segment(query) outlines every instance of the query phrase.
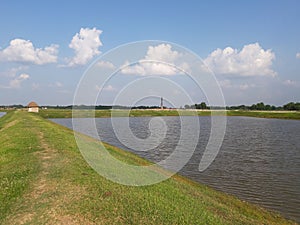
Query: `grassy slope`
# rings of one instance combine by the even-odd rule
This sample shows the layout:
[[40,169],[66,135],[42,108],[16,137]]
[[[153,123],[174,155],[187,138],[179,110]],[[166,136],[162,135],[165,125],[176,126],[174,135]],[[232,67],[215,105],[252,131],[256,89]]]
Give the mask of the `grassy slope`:
[[[178,116],[178,112],[175,110],[164,110],[166,111],[158,110],[131,110],[130,112],[130,116]],[[40,110],[39,115],[45,118],[71,118],[72,116],[72,110],[68,109],[64,110],[65,109],[49,109],[45,110]],[[75,109],[75,114],[73,115],[80,117],[110,117],[111,115],[111,111],[109,110],[94,110],[96,111],[88,110],[82,110],[76,111]],[[115,116],[128,116],[129,110],[115,110],[114,113]],[[192,111],[185,111],[183,110],[181,111],[183,115],[195,115],[196,113]],[[202,111],[204,112],[199,112],[199,115],[210,115],[210,111]]]
[[[44,119],[36,115],[23,112],[11,112],[0,119],[0,203],[0,224],[16,224],[20,223],[41,224],[47,223],[76,224],[222,224],[286,224],[291,223],[278,215],[239,200],[234,197],[213,190],[207,187],[178,176],[172,178],[159,184],[145,187],[128,187],[111,182],[100,176],[87,165],[77,148],[72,131]],[[113,154],[124,161],[135,163],[146,163],[141,159],[134,155],[111,146],[108,146]],[[98,143],[87,137],[88,145]]]
[[287,119],[295,119],[299,120],[300,118],[300,112],[288,111],[273,111],[269,112],[265,111],[229,111],[227,112],[228,116],[246,116],[253,117],[266,118],[270,118]]
[[[293,119],[300,119],[300,112],[290,112],[288,111],[284,112],[280,111],[280,112],[273,111],[269,112],[264,111],[258,112],[260,111],[227,111],[227,116],[245,116],[265,118]],[[178,116],[178,112],[174,110],[163,110],[165,111],[159,110],[131,110],[130,116]],[[52,109],[48,109],[46,110],[40,110],[40,115],[45,118],[72,118],[72,110]],[[94,115],[92,111],[84,111],[87,113],[83,113],[83,117],[110,117],[112,113],[108,110],[96,110]],[[210,116],[210,111],[196,111],[198,112],[181,110],[182,115],[193,115],[197,114],[200,116]],[[121,116],[127,116],[128,111],[124,110],[120,110],[116,112],[116,115]],[[215,111],[216,115],[224,113]]]

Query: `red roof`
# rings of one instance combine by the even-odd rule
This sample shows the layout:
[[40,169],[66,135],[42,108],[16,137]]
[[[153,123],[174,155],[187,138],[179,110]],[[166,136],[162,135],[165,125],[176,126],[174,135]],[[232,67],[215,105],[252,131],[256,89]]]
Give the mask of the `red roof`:
[[38,107],[37,103],[35,102],[30,102],[28,105],[29,109],[30,108]]

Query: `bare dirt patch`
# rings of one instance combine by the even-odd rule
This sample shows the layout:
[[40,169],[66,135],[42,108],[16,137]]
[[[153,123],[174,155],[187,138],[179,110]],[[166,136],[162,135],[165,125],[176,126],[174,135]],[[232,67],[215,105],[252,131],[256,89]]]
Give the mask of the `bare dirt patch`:
[[39,151],[35,154],[37,155],[41,162],[41,171],[39,175],[36,183],[34,186],[32,193],[32,197],[36,199],[40,197],[44,192],[54,191],[57,185],[52,183],[48,181],[46,177],[49,173],[49,172],[51,165],[51,161],[56,157],[57,153],[55,149],[50,148],[46,142],[45,143],[44,137],[42,132],[38,132],[38,136],[40,140],[40,144],[43,151]]

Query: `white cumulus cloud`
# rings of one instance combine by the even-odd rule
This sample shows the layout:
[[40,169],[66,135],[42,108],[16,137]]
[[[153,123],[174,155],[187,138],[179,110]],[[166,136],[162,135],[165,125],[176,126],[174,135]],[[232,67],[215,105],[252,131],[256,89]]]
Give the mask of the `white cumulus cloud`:
[[182,71],[178,70],[174,65],[179,65],[180,68],[186,71],[190,70],[189,69],[189,65],[185,62],[180,62],[180,58],[182,57],[182,54],[176,51],[172,50],[172,46],[169,44],[162,44],[155,46],[149,46],[146,55],[137,63],[133,65],[129,65],[129,61],[125,62],[121,71],[124,74],[143,75],[141,76],[152,75],[171,75],[182,74]]
[[21,87],[21,83],[26,80],[29,79],[30,76],[28,74],[22,73],[24,74],[21,74],[17,77],[14,79],[10,81],[8,89],[9,88],[19,88]]
[[253,83],[240,83],[242,84],[232,83],[232,81],[227,79],[225,80],[220,80],[219,83],[221,88],[228,89],[238,89],[242,91],[257,87],[257,85]]
[[76,33],[73,37],[69,45],[70,48],[74,50],[75,54],[75,56],[69,60],[68,66],[84,65],[85,64],[95,56],[99,54],[100,54],[99,47],[103,45],[100,39],[100,35],[102,31],[95,28],[92,29],[88,28],[81,28],[79,33]]
[[31,63],[40,65],[49,63],[53,63],[57,62],[58,45],[53,44],[44,48],[35,48],[33,44],[30,40],[19,39],[15,39],[10,41],[10,45],[4,49],[0,51],[0,61],[23,62],[27,63]]
[[110,92],[118,90],[117,89],[111,85],[108,85],[102,88],[98,85],[95,86],[95,87],[97,91],[107,91]]
[[300,59],[300,52],[299,52],[297,53],[296,54],[296,58]]
[[204,61],[212,71],[218,74],[227,74],[245,76],[275,76],[276,72],[272,70],[271,66],[272,66],[275,55],[271,49],[265,50],[257,43],[246,45],[240,50],[229,47],[223,49],[217,49],[210,54]]
[[19,72],[23,70],[23,71],[28,69],[28,66],[19,66],[17,67],[10,68],[7,70],[2,72],[1,70],[0,75],[0,76],[7,77],[15,77],[17,74]]
[[96,63],[96,66],[101,68],[114,69],[115,69],[115,66],[113,65],[114,64],[108,61],[100,61]]
[[102,89],[105,91],[116,91],[116,87],[115,89],[112,85],[109,85],[105,87]]

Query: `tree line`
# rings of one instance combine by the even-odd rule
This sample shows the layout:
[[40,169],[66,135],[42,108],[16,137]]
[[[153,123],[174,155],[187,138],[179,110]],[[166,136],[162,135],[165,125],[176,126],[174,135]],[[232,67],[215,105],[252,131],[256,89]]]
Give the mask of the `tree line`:
[[[261,110],[265,111],[282,110],[295,111],[295,110],[299,111],[300,109],[300,102],[290,102],[282,106],[278,106],[266,104],[262,103],[264,102],[260,102],[255,104],[249,105],[227,106],[226,107],[227,110]],[[89,105],[76,105],[58,106],[60,105],[54,106],[50,106],[44,105],[46,106],[41,106],[42,108],[57,109],[94,109],[98,110],[121,109],[160,109],[160,106],[135,106],[133,107],[117,105],[111,106],[113,105],[95,105],[97,106]],[[198,103],[200,104],[186,105],[183,107],[186,109],[203,109],[201,110],[210,109],[223,109],[222,107],[214,106],[209,106],[204,102]],[[0,109],[17,109],[23,108],[27,107],[20,104],[16,105],[0,105]]]
[[[229,110],[260,110],[264,111],[283,110],[291,110],[289,111],[296,110],[300,110],[300,102],[290,102],[282,106],[278,106],[266,104],[262,103],[264,102],[260,102],[255,104],[250,105],[246,105],[230,106],[226,106],[226,109]],[[221,107],[215,106],[206,106],[208,105],[204,102],[202,102],[199,104],[189,105],[185,105],[184,108],[187,109],[221,109]]]

